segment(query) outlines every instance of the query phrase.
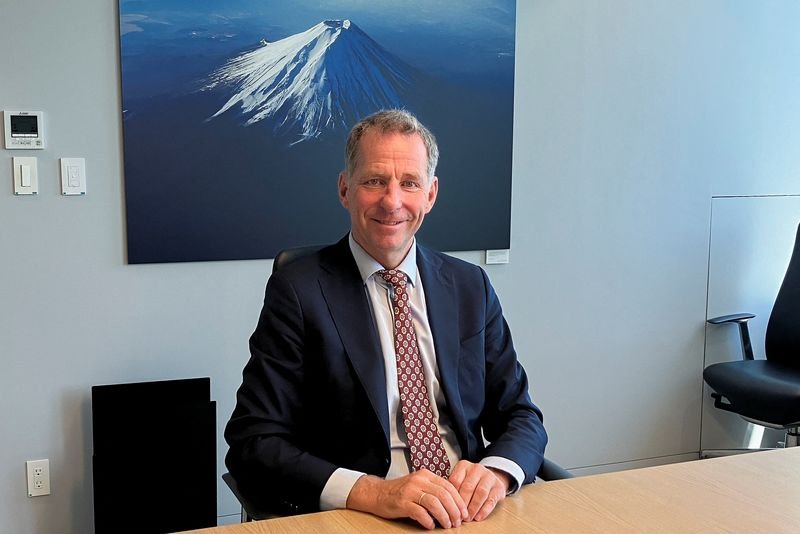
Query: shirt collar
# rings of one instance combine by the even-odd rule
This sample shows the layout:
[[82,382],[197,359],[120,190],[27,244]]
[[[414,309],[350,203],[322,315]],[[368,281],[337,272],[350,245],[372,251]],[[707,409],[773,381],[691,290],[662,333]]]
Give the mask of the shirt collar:
[[[362,281],[366,284],[367,280],[378,271],[385,269],[378,261],[373,258],[355,241],[351,232],[349,235],[349,246],[358,267]],[[414,237],[408,253],[404,259],[396,268],[406,274],[412,286],[416,286],[417,276],[416,253],[416,241]]]

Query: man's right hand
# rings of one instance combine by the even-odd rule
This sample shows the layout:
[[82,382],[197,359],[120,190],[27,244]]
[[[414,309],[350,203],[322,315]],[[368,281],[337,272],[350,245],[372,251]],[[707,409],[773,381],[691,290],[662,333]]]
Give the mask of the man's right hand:
[[347,500],[347,508],[366,512],[389,519],[409,517],[428,529],[434,529],[437,523],[444,528],[459,527],[468,516],[467,506],[456,488],[449,481],[423,469],[400,478],[388,480],[369,475],[362,476],[352,488]]

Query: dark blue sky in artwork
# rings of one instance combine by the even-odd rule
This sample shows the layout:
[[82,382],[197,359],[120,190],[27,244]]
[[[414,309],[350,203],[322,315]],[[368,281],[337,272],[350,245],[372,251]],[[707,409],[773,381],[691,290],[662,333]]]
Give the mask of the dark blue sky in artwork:
[[515,9],[513,0],[477,1],[468,0],[435,2],[428,0],[409,0],[400,2],[389,0],[296,0],[290,1],[244,0],[120,0],[123,55],[134,55],[157,42],[160,54],[224,56],[255,46],[262,39],[274,41],[305,30],[325,19],[350,19],[392,53],[415,67],[435,75],[450,77],[480,72],[484,80],[500,75],[505,83],[513,74]]

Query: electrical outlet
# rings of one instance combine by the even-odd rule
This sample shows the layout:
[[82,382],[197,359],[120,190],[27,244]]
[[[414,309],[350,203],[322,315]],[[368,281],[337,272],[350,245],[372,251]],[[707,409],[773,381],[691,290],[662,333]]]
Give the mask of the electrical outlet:
[[49,462],[48,458],[47,459],[34,460],[26,461],[27,481],[28,497],[42,496],[50,494],[50,485]]

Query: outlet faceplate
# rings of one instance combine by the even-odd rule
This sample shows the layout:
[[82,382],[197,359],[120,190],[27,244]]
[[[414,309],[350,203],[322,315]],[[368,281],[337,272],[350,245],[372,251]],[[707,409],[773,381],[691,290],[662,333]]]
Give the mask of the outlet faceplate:
[[26,461],[28,497],[42,496],[50,494],[50,484],[49,459],[34,460]]

